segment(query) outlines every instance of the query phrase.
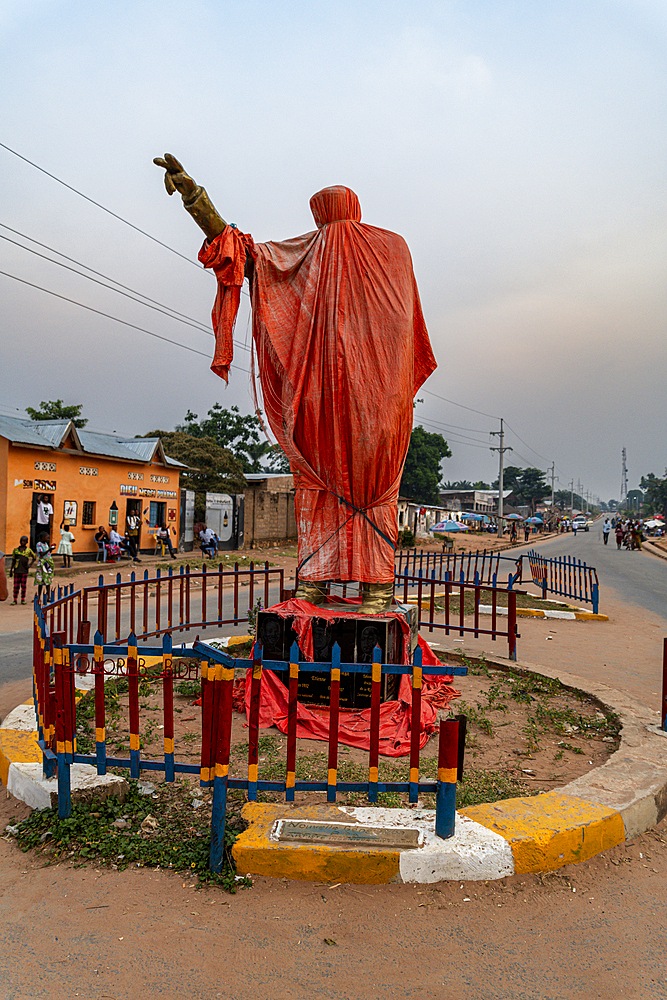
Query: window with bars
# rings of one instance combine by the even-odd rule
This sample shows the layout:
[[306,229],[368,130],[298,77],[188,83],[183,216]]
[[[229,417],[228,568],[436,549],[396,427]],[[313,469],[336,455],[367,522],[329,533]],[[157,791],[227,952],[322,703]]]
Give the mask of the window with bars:
[[95,513],[96,503],[92,501],[83,501],[82,510],[82,525],[95,525]]

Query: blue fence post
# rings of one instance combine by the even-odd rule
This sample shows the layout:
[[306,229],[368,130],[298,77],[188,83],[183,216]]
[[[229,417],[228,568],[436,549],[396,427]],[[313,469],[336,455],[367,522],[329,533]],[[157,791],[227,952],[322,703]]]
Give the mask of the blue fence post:
[[596,583],[592,583],[592,599],[593,611],[595,614],[599,614],[599,585]]
[[440,721],[438,757],[438,775],[436,797],[435,835],[441,839],[449,839],[454,835],[455,829],[456,807],[456,796],[459,748],[459,720],[453,718]]

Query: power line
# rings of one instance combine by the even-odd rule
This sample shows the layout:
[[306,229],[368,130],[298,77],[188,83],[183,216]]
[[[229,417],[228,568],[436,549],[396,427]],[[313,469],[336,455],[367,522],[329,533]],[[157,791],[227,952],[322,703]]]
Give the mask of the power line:
[[[452,442],[453,443],[464,446],[480,448],[485,450],[489,447],[484,444],[473,442],[471,440],[460,440],[455,438],[451,438]],[[416,419],[421,423],[433,426],[438,427],[441,426],[436,422],[420,417]]]
[[54,174],[43,168],[5,144],[0,142],[0,146],[74,193],[102,210],[159,245],[185,260],[201,271],[200,265],[196,262],[140,228],[98,202],[86,195],[78,189],[62,180]]
[[[156,305],[162,307],[180,318],[199,325],[206,333],[211,333],[204,323],[174,309],[157,300],[153,299],[137,290],[120,282],[80,261],[67,255],[62,252],[31,237],[1,222],[0,227],[4,228],[18,236],[45,249],[98,276],[105,279],[122,288]],[[19,243],[15,244],[20,247],[31,252],[35,252]],[[60,264],[59,260],[50,262]],[[7,239],[0,234],[0,238]],[[80,275],[87,278],[87,275]],[[51,260],[46,257],[44,259]]]
[[480,411],[474,408],[442,396],[432,391],[422,387],[419,391],[426,393],[451,404],[489,418],[495,420],[499,420],[500,418],[494,415],[489,414],[483,411]]
[[38,257],[65,269],[107,289],[124,296],[135,302],[185,324],[213,337],[213,332],[205,328],[199,321],[186,319],[175,316],[163,308],[141,300],[134,295],[106,283],[89,275],[83,274],[75,268],[60,261],[54,260],[32,248],[24,246],[18,242],[0,233],[0,238]]
[[[209,360],[211,356],[185,344],[183,344],[115,316],[43,287],[4,271],[0,270],[0,274],[33,288],[44,292],[65,301],[131,328],[155,338],[194,353]],[[249,374],[249,370],[243,368],[237,365],[231,365],[231,367]]]

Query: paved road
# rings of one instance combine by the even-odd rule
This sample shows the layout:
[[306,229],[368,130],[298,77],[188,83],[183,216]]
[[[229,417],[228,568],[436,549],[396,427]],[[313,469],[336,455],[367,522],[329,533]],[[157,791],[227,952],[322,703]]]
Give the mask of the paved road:
[[[602,538],[602,520],[598,520],[588,532],[578,532],[575,538],[571,532],[539,543],[536,547],[547,557],[570,555],[596,567],[600,582],[600,610],[604,612],[604,587],[612,587],[622,599],[647,610],[667,620],[667,561],[644,552],[634,552],[623,549],[618,551],[613,537],[605,547]],[[528,551],[533,545],[514,550],[518,554]],[[527,567],[524,562],[524,579]]]

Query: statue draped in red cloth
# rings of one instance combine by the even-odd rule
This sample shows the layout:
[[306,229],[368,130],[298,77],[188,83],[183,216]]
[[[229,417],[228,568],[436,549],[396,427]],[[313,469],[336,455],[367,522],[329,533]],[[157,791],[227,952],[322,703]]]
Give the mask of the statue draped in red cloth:
[[232,357],[232,336],[244,275],[250,278],[254,340],[265,412],[274,435],[287,456],[294,476],[300,587],[299,595],[317,603],[325,598],[321,581],[361,581],[365,588],[364,612],[380,612],[390,605],[393,590],[398,490],[410,438],[415,393],[436,367],[423,317],[408,247],[399,235],[361,223],[359,200],[350,189],[337,185],[314,194],[310,203],[318,229],[285,242],[258,244],[219,217],[203,188],[197,186],[170,154],[154,162],[165,168],[167,191],[180,190],[185,206],[208,236],[198,258],[217,275],[218,289],[213,311],[216,348],[212,369],[226,380]]

